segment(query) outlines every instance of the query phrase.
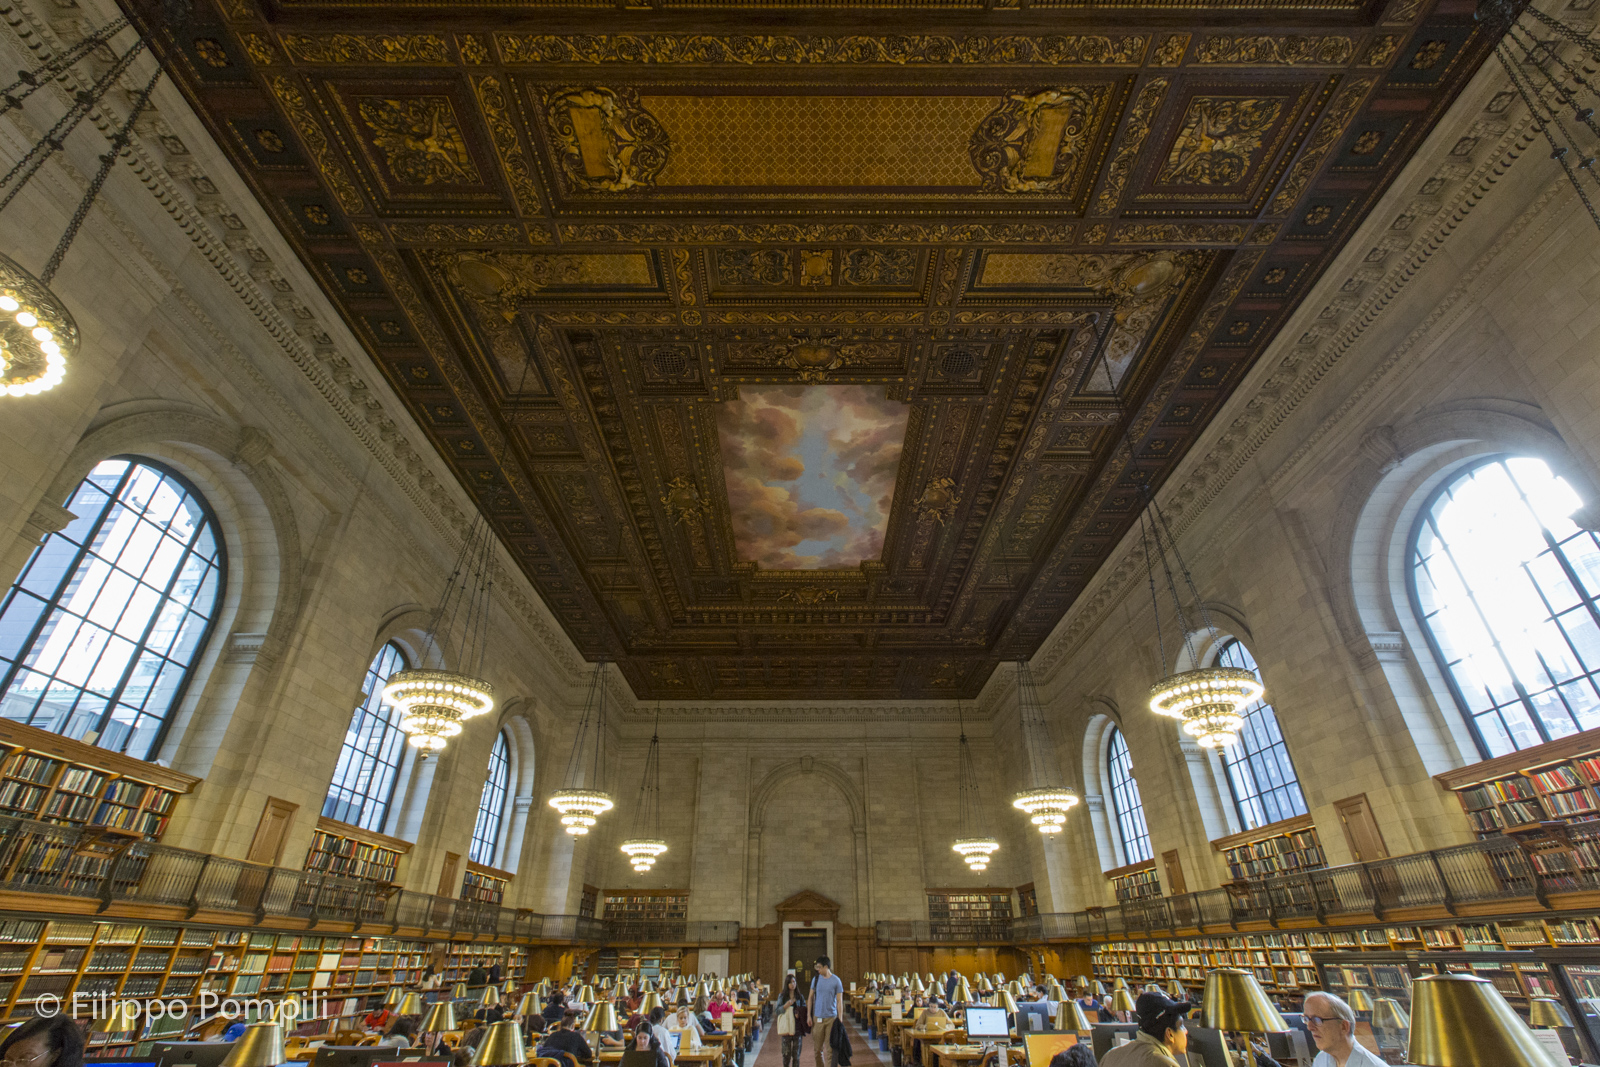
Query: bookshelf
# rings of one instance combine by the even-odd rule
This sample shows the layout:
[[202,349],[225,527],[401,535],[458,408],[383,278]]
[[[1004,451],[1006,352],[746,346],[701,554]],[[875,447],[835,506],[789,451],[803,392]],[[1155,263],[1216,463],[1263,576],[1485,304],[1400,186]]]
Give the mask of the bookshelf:
[[1007,888],[985,888],[978,889],[926,889],[930,922],[941,927],[948,936],[958,939],[969,937],[983,939],[1005,935],[1006,925],[1012,917],[1011,889]]
[[412,848],[410,843],[321,816],[304,863],[304,870],[391,884],[397,884],[400,859]]
[[192,791],[199,778],[18,723],[0,720],[0,813],[54,824],[101,830],[103,834],[159,840],[168,825],[177,798]]
[[1162,890],[1154,859],[1103,872],[1112,883],[1118,903],[1149,899],[1161,896]]
[[460,895],[462,900],[499,906],[503,903],[508,884],[512,877],[511,873],[476,863],[468,860]]
[[502,970],[502,981],[510,980],[522,984],[525,980],[528,955],[526,948],[462,943],[451,943],[443,967],[444,979],[447,985],[466,981],[472,969],[478,966],[488,969],[498,963]]
[[637,948],[633,949],[603,949],[597,955],[597,977],[608,977],[615,978],[619,975],[675,979],[681,974],[684,950],[673,948]]
[[196,1018],[195,1010],[203,993],[224,997],[280,996],[286,992],[315,993],[331,1021],[364,1013],[380,1002],[391,986],[416,983],[428,958],[429,944],[374,937],[323,936],[182,926],[88,921],[77,918],[44,920],[18,919],[0,921],[0,1013],[16,1022],[32,1016],[34,998],[49,993],[71,1005],[73,995],[184,1001],[191,1009],[187,1019],[144,1022],[133,1035],[93,1035],[92,1056],[135,1056],[140,1042],[177,1033]]
[[1037,899],[1036,888],[1033,882],[1023,886],[1017,887],[1018,909],[1018,915],[1025,918],[1039,914]]
[[1537,827],[1548,822],[1575,822],[1600,818],[1600,729],[1587,731],[1438,775],[1435,780],[1456,794],[1470,825],[1480,837]]
[[1223,853],[1234,881],[1272,877],[1326,866],[1325,857],[1312,818],[1308,815],[1268,824],[1259,828],[1211,841],[1213,848]]
[[580,917],[595,919],[598,904],[599,892],[597,887],[585,884],[582,889],[578,913]]
[[675,890],[607,890],[603,897],[604,910],[603,917],[608,921],[620,923],[680,922],[687,920],[689,895],[687,891]]

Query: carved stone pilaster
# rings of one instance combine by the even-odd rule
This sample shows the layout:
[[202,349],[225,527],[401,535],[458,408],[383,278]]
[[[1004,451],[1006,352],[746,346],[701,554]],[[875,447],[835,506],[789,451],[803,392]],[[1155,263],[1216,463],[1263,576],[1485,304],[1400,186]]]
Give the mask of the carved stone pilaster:
[[64,507],[48,501],[40,500],[25,524],[26,533],[35,543],[41,543],[52,533],[60,531],[79,517]]

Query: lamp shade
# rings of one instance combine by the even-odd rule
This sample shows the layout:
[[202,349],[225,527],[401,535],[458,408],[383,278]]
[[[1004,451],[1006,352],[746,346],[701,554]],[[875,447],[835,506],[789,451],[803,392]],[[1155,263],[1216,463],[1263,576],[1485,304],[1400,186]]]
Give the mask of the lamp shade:
[[1135,1011],[1135,1002],[1129,991],[1125,988],[1118,988],[1112,993],[1111,1010],[1116,1011],[1131,1012]]
[[1062,1000],[1058,1008],[1056,1022],[1056,1029],[1082,1033],[1092,1031],[1092,1024],[1079,1004],[1072,1000]]
[[457,1026],[453,1003],[447,1000],[437,1002],[430,1006],[419,1028],[421,1032],[430,1033],[441,1033],[456,1030]]
[[614,1005],[607,1001],[595,1005],[589,1012],[583,1022],[581,1029],[586,1032],[608,1032],[620,1030],[621,1026],[618,1020]]
[[384,1006],[392,1008],[399,1004],[404,998],[406,994],[404,989],[399,985],[392,985],[386,994],[383,1002]]
[[1289,1028],[1276,1007],[1269,1000],[1252,973],[1238,969],[1219,969],[1208,972],[1201,1005],[1201,1025],[1208,1028],[1234,1032],[1260,1033],[1285,1031]]
[[1429,1067],[1561,1067],[1541,1045],[1527,1026],[1488,980],[1465,974],[1436,974],[1415,979],[1412,989],[1412,1024],[1409,1037],[1408,1062]]
[[1570,1016],[1563,1004],[1558,999],[1551,997],[1532,997],[1529,1003],[1530,1010],[1529,1025],[1534,1028],[1553,1028],[1570,1027],[1574,1025]]
[[1187,994],[1181,982],[1173,978],[1169,983],[1167,991],[1170,996],[1180,1001],[1186,999]]
[[513,1021],[502,1021],[491,1024],[481,1044],[475,1052],[470,1062],[473,1067],[510,1067],[528,1063],[528,1058],[520,1026]]
[[1373,1008],[1373,1000],[1365,990],[1359,989],[1352,989],[1348,991],[1347,1001],[1354,1010],[1361,1012],[1371,1012]]
[[980,973],[978,978],[976,987],[979,994],[983,995],[987,995],[993,992],[993,987],[987,975]]
[[663,1007],[659,994],[650,991],[643,996],[639,1010],[640,1015],[648,1017],[653,1010],[658,1007]]
[[240,1037],[236,1040],[222,1062],[223,1067],[277,1067],[287,1061],[281,1027],[277,1022],[257,1022],[246,1026]]
[[139,1003],[131,1000],[113,1001],[111,1009],[105,1015],[95,1017],[89,1028],[92,1033],[117,1033],[133,1031],[139,1027]]
[[585,983],[579,991],[576,999],[585,1004],[591,1004],[595,1002],[597,998],[593,987]]
[[1389,1030],[1396,1030],[1410,1028],[1410,1018],[1397,999],[1391,998],[1378,998],[1374,1005],[1372,1023],[1374,1027]]
[[453,984],[451,995],[453,999],[466,999],[468,995],[467,990],[467,985],[463,982]]
[[481,1006],[488,1007],[498,1005],[499,1001],[499,991],[494,985],[485,986],[478,998],[478,1002]]
[[998,995],[1000,1003],[999,1006],[1003,1006],[1007,1012],[1013,1015],[1017,1014],[1018,1010],[1017,1003],[1013,994],[1009,988],[1000,991]]
[[404,1016],[420,1015],[424,1012],[425,1008],[421,995],[416,992],[407,992],[400,998],[398,1006],[395,1010],[397,1014]]
[[968,981],[965,976],[961,976],[958,980],[955,992],[955,1003],[962,1004],[970,1003],[974,1000],[971,988]]
[[535,992],[529,992],[522,997],[515,1013],[518,1016],[527,1016],[539,1014],[541,1009],[539,994]]
[[276,1010],[276,1018],[280,1020],[287,1018],[299,1019],[303,1010],[298,995],[290,994],[282,999],[278,1004]]

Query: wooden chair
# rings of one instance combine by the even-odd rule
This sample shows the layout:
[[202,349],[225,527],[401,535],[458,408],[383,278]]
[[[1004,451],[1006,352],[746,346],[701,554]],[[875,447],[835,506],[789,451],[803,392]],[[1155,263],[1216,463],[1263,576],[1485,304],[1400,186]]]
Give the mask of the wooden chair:
[[527,1067],[565,1067],[560,1061],[554,1058],[540,1057],[534,1057],[529,1060]]
[[951,1029],[944,1032],[939,1043],[950,1045],[964,1045],[967,1041],[967,1032],[963,1029]]
[[355,1046],[366,1044],[369,1036],[366,1031],[359,1029],[342,1029],[335,1032],[328,1041],[329,1044],[340,1046]]

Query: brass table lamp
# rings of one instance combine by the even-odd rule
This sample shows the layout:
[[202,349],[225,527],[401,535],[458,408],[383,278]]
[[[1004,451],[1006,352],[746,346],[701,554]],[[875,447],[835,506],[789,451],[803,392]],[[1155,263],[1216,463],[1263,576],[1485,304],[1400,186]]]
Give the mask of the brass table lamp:
[[1201,1026],[1231,1032],[1259,1033],[1287,1031],[1289,1027],[1259,985],[1253,973],[1244,970],[1228,968],[1208,971],[1201,1004]]
[[273,1022],[258,1022],[248,1025],[221,1062],[221,1067],[277,1067],[287,1061],[280,1024]]
[[1115,990],[1112,995],[1111,1002],[1111,1010],[1119,1012],[1126,1012],[1131,1013],[1135,1011],[1135,1001],[1128,989],[1122,987]]
[[540,1014],[541,1006],[538,992],[529,992],[522,997],[515,1014],[523,1017]]
[[384,1006],[392,1008],[399,1004],[406,995],[405,990],[400,985],[392,985],[389,989],[383,1002]]
[[1347,1001],[1356,1012],[1366,1012],[1370,1013],[1373,1009],[1373,1000],[1365,990],[1357,988],[1348,990]]
[[470,1062],[473,1067],[515,1067],[529,1062],[520,1027],[514,1022],[502,1021],[493,1024],[489,1027],[481,1045],[477,1048]]
[[1574,1027],[1573,1021],[1563,1004],[1555,997],[1531,997],[1529,1003],[1530,1010],[1529,1024],[1533,1028],[1554,1029]]
[[400,1000],[398,1006],[395,1010],[397,1015],[406,1016],[422,1015],[426,1008],[420,994],[416,992],[406,992]]
[[1062,1000],[1056,1014],[1055,1025],[1057,1029],[1081,1033],[1091,1032],[1093,1025],[1082,1008],[1075,1000]]
[[490,1007],[499,1005],[499,993],[495,986],[485,986],[477,1001],[481,1007]]
[[617,1031],[622,1028],[617,1016],[614,1005],[608,1001],[597,1004],[589,1011],[580,1028],[583,1032],[596,1033]]
[[973,1002],[973,995],[972,990],[965,976],[961,976],[958,980],[955,991],[954,1003],[959,1004],[967,1004]]
[[1412,988],[1412,1022],[1409,1039],[1408,1062],[1426,1067],[1568,1067],[1555,1061],[1490,981],[1474,976],[1454,973],[1430,975],[1416,979]]
[[463,982],[458,982],[453,985],[451,995],[453,999],[459,1000],[468,998],[467,985]]

